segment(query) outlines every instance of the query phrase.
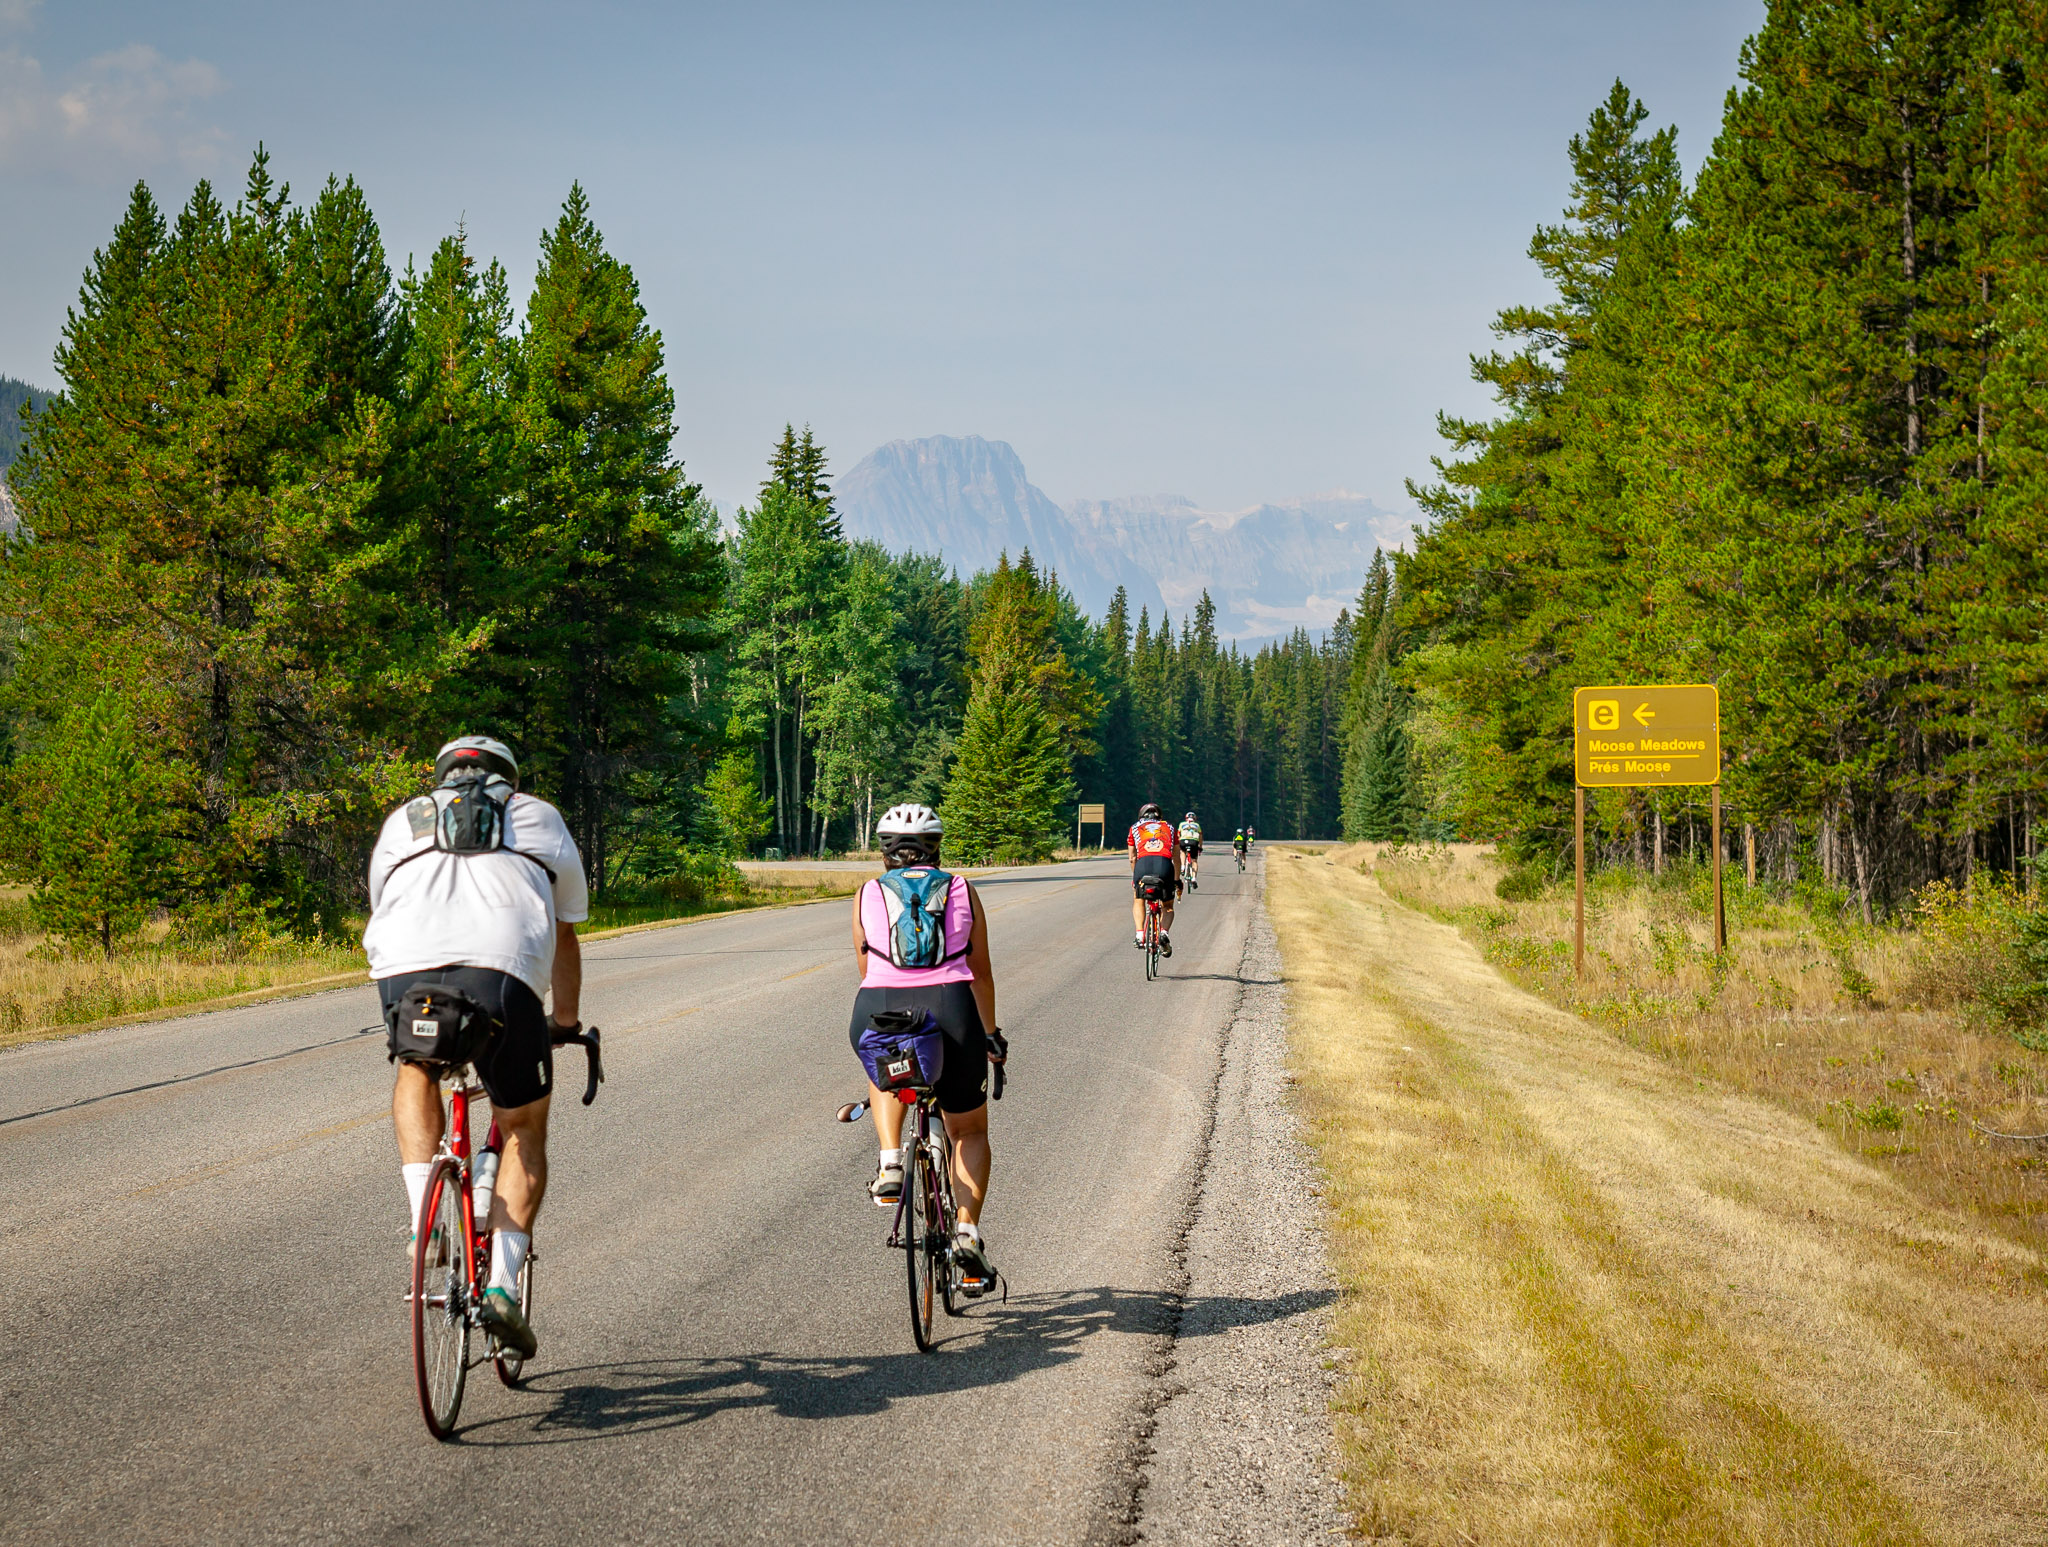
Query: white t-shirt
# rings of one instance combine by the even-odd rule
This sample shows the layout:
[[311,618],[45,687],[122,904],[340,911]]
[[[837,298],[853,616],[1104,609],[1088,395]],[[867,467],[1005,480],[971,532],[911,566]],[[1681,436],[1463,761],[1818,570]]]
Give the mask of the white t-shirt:
[[[555,872],[555,882],[532,860],[504,850],[464,855],[434,851],[433,828],[413,801],[388,816],[372,854],[368,878],[372,915],[363,937],[372,979],[454,965],[492,968],[515,976],[543,996],[550,986],[558,922],[579,923],[588,918],[587,882],[576,847],[561,815],[551,804],[530,795],[514,794],[508,805],[505,847],[536,856]],[[424,856],[398,866],[412,852]]]

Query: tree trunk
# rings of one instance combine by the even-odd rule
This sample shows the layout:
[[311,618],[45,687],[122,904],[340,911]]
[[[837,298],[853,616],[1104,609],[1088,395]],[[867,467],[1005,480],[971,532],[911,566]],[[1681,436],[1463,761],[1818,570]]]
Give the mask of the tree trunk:
[[774,755],[776,828],[778,844],[786,856],[792,847],[789,841],[788,810],[786,796],[784,756],[782,738],[783,716],[779,708],[774,719]]
[[1873,922],[1870,889],[1870,877],[1866,857],[1866,849],[1860,826],[1852,818],[1849,824],[1849,837],[1856,873],[1856,881],[1862,920],[1866,927],[1871,926]]
[[1655,876],[1662,876],[1664,868],[1665,826],[1661,811],[1653,812],[1653,835],[1652,873]]
[[1756,884],[1757,867],[1756,860],[1756,831],[1753,823],[1744,822],[1743,833],[1746,885],[1753,889]]

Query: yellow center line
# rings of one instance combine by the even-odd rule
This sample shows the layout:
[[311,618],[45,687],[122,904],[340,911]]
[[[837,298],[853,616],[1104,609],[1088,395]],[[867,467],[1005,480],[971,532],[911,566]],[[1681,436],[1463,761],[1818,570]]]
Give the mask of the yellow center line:
[[221,1175],[245,1165],[300,1148],[324,1138],[340,1134],[373,1122],[389,1120],[389,1111],[381,1109],[313,1130],[292,1139],[128,1193],[127,1199],[136,1199],[184,1187]]

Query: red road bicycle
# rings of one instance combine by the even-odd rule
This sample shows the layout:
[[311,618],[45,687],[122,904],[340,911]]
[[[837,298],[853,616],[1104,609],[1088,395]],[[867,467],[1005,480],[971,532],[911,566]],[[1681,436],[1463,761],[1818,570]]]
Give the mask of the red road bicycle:
[[1164,905],[1164,889],[1168,885],[1167,878],[1148,875],[1140,878],[1141,897],[1144,903],[1144,955],[1146,978],[1151,981],[1157,978]]
[[[430,1173],[416,1233],[410,1298],[416,1384],[426,1427],[436,1439],[447,1439],[453,1432],[471,1367],[489,1357],[504,1385],[517,1385],[525,1360],[485,1331],[486,1354],[471,1359],[472,1333],[482,1328],[478,1307],[490,1275],[490,1235],[475,1209],[477,1179],[470,1135],[470,1101],[483,1092],[468,1064],[450,1072],[449,1106],[442,1144]],[[587,1055],[587,1079],[582,1105],[590,1106],[603,1079],[600,1031],[593,1027],[556,1037],[555,1046],[582,1045]],[[530,1249],[520,1272],[517,1297],[522,1313],[531,1321],[535,1252]],[[503,1146],[494,1118],[481,1152],[497,1154]]]

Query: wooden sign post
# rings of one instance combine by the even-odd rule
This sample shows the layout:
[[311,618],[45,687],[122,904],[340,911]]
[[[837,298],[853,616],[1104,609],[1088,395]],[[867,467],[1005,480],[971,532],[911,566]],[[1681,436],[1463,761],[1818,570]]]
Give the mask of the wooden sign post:
[[1082,804],[1077,807],[1076,850],[1080,850],[1082,843],[1082,830],[1085,825],[1096,825],[1104,831],[1099,832],[1099,848],[1106,845],[1106,813],[1104,804]]
[[1716,954],[1727,951],[1722,877],[1718,689],[1710,684],[1581,687],[1574,695],[1575,823],[1575,972],[1584,973],[1585,790],[1590,787],[1712,786],[1713,934]]

